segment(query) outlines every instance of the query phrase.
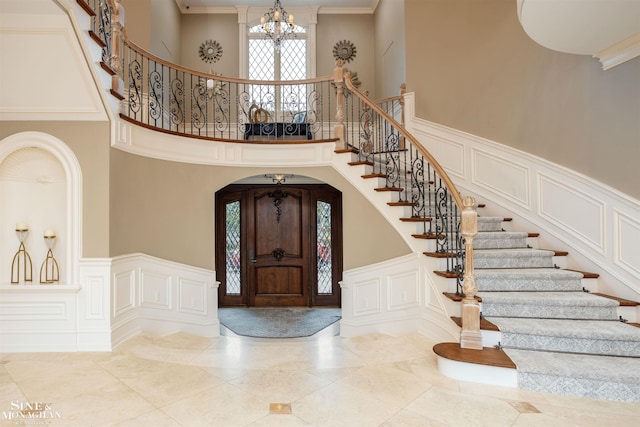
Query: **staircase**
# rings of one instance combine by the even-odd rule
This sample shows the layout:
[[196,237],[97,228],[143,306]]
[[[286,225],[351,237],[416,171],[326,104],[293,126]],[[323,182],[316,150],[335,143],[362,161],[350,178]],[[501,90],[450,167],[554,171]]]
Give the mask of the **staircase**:
[[[440,359],[454,359],[465,372],[463,379],[474,381],[474,366],[495,366],[501,369],[516,369],[517,387],[530,390],[628,402],[640,402],[640,329],[636,315],[638,303],[597,294],[597,274],[560,269],[569,253],[536,248],[538,234],[505,230],[513,221],[509,218],[478,216],[478,236],[474,240],[474,266],[476,270],[477,299],[481,302],[482,319],[483,351],[460,349],[459,343],[442,343],[433,347]],[[389,193],[389,206],[399,207],[398,214],[400,221],[407,222],[410,204],[399,202],[396,195],[401,189],[385,188],[385,174],[373,171],[375,165],[359,162],[356,154],[352,154],[350,165],[364,169],[363,180],[377,179],[380,186],[376,191]],[[447,271],[442,263],[436,275],[448,278],[448,288],[442,291],[449,299],[449,312],[458,314],[451,319],[460,325],[460,297],[457,293],[455,274]],[[436,257],[434,238],[419,232],[412,237],[426,241],[425,257]]]
[[557,254],[552,251],[528,248],[525,234],[493,230],[480,232],[475,247],[477,284],[486,328],[497,329],[495,333],[483,335],[483,345],[500,347],[517,367],[518,387],[531,390],[629,402],[640,402],[640,328],[625,322],[625,307],[636,306],[634,302],[610,298],[587,291],[583,283],[585,276],[594,276],[557,268],[554,259]]

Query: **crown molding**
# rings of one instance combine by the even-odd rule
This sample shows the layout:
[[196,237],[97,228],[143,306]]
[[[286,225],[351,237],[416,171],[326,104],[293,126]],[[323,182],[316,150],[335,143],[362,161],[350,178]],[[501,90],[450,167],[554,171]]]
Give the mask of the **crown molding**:
[[640,32],[639,32],[594,54],[593,57],[598,59],[601,62],[603,70],[607,70],[627,61],[640,56]]

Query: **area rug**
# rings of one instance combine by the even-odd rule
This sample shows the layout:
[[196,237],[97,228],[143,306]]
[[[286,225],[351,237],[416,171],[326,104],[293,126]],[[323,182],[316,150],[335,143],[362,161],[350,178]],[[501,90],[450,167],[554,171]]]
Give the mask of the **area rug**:
[[338,321],[341,317],[341,308],[306,308],[288,307],[286,308],[219,308],[218,313],[219,319],[222,324],[237,335],[262,338],[291,338],[311,336]]

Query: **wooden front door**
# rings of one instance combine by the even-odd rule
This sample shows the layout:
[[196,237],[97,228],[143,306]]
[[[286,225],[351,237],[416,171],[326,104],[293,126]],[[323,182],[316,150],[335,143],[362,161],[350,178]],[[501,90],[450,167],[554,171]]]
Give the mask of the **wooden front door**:
[[291,185],[258,185],[234,184],[216,192],[216,278],[220,281],[219,294],[219,306],[340,306],[340,281],[342,273],[342,250],[341,193],[334,188],[323,184]]
[[249,305],[258,307],[271,306],[309,306],[309,263],[310,255],[309,210],[308,192],[298,189],[291,189],[280,185],[248,191],[248,250],[249,256],[248,275]]

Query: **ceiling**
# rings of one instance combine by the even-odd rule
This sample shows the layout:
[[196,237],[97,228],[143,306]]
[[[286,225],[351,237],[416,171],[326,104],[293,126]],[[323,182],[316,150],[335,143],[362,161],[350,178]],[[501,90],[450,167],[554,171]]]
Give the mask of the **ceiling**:
[[592,55],[599,58],[607,68],[603,57],[610,56],[612,63],[630,59],[640,54],[640,0],[555,0],[518,0],[518,15],[523,28],[532,39],[543,46],[561,52],[585,55]]
[[[348,10],[361,13],[372,13],[380,0],[281,0],[281,5],[286,9],[291,9],[305,7],[316,6],[320,7],[319,12],[343,11]],[[176,2],[183,12],[194,13],[200,13],[213,12],[221,10],[235,8],[235,6],[243,6],[262,7],[266,9],[273,6],[275,0],[176,0]]]

